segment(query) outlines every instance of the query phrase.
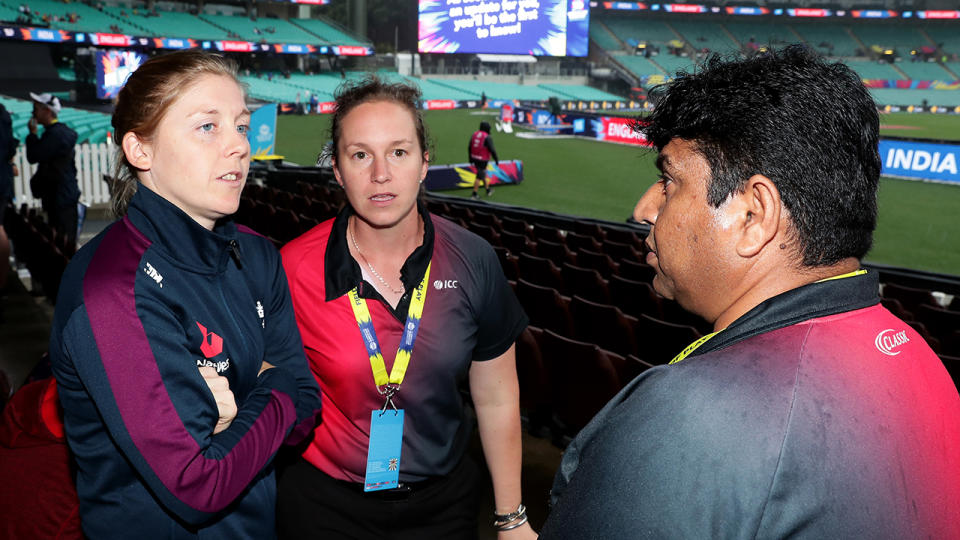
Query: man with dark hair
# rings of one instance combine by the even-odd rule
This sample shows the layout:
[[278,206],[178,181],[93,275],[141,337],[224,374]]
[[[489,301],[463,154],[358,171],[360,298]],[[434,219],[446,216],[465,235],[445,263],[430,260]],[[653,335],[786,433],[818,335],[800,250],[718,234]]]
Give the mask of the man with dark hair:
[[486,177],[486,169],[491,156],[498,165],[499,161],[491,136],[490,138],[491,127],[488,122],[482,120],[478,130],[472,135],[468,145],[468,151],[471,164],[476,168],[476,174],[472,196],[473,199],[478,199],[478,186],[483,183],[488,197],[492,195],[493,190],[489,187],[489,182]]
[[[26,152],[29,163],[38,163],[38,168],[31,180],[30,185],[33,196],[41,199],[43,209],[47,214],[50,226],[64,239],[64,245],[75,248],[78,225],[78,203],[80,194],[75,163],[75,147],[78,137],[76,132],[58,121],[58,117],[61,107],[59,99],[47,93],[41,94],[30,93],[33,103],[33,115],[28,124],[29,133],[26,139]],[[38,124],[44,126],[43,136],[38,136]]]
[[655,289],[713,323],[715,332],[690,345],[669,363],[645,371],[612,400],[567,447],[552,490],[553,507],[540,538],[960,538],[960,395],[937,356],[914,330],[879,304],[877,274],[860,269],[860,260],[869,250],[877,213],[876,196],[880,168],[877,109],[857,75],[843,64],[829,64],[802,47],[791,47],[737,62],[713,58],[701,72],[681,75],[661,92],[656,109],[643,129],[658,150],[661,178],[639,200],[634,217],[650,225],[647,261],[656,268]]

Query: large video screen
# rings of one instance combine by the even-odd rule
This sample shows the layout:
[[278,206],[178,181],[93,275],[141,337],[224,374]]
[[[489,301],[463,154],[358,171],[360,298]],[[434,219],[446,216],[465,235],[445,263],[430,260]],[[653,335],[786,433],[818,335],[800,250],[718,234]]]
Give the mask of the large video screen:
[[419,0],[419,53],[469,53],[514,54],[544,56],[586,56],[588,51],[589,7],[586,0]]
[[97,84],[97,99],[111,99],[115,98],[131,73],[132,73],[146,60],[146,56],[136,52],[113,49],[109,50],[97,50],[95,57]]

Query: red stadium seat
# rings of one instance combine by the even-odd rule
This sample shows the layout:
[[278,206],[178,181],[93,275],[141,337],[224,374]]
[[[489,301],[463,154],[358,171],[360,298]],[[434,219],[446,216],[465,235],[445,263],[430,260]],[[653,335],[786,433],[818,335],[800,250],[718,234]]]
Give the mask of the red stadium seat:
[[573,335],[573,327],[568,308],[569,300],[565,298],[555,289],[536,285],[521,278],[517,280],[516,294],[518,299],[529,317],[532,325],[557,332],[563,335]]
[[643,282],[626,279],[614,274],[607,282],[611,303],[617,306],[626,314],[636,317],[645,314],[663,320],[660,298],[655,292],[649,282]]
[[553,410],[564,434],[572,437],[621,389],[621,378],[607,354],[595,345],[570,339],[548,330],[544,330],[540,339],[540,350],[552,376],[551,382]]
[[606,304],[599,304],[582,298],[578,296],[573,296],[570,302],[569,307],[574,327],[574,336],[577,340],[596,344],[602,348],[622,355],[637,354],[638,350],[633,331],[635,319],[624,315],[617,307]]
[[608,290],[607,283],[595,269],[588,269],[565,263],[560,268],[565,286],[564,293],[569,296],[579,296],[588,300],[602,304],[611,304],[611,299]]
[[566,291],[563,275],[560,270],[553,262],[548,259],[531,255],[527,253],[520,253],[517,258],[519,273],[519,277],[525,280],[535,284],[556,289],[559,291]]
[[701,336],[700,332],[692,326],[680,325],[664,321],[646,315],[642,315],[637,318],[634,333],[638,348],[638,356],[642,357],[655,364],[662,364],[667,363],[687,346]]

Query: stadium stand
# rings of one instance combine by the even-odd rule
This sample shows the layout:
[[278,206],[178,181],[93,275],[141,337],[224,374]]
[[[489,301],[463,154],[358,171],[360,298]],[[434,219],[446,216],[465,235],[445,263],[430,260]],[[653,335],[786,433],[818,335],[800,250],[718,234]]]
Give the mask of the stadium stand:
[[317,36],[327,43],[342,45],[365,46],[370,46],[368,42],[359,39],[334,25],[333,23],[320,19],[297,18],[289,20],[291,23]]
[[[99,10],[81,2],[73,2],[67,3],[54,0],[30,0],[28,4],[33,15],[31,20],[33,24],[46,24],[53,28],[72,31],[95,32],[109,32],[113,29],[117,33],[142,34],[142,30],[122,18],[114,17],[111,13]],[[5,0],[1,3],[9,9],[17,6],[12,0]]]
[[606,16],[608,17],[597,17],[598,21],[611,31],[621,42],[625,43],[630,47],[634,47],[641,41],[657,44],[666,44],[672,40],[681,39],[680,35],[673,31],[669,26],[658,20]]
[[864,79],[879,79],[888,80],[905,79],[891,64],[884,62],[878,62],[870,60],[859,60],[849,59],[845,62]]
[[910,61],[909,59],[902,62],[898,62],[896,65],[910,80],[939,81],[950,81],[957,79],[942,66],[935,62]]
[[868,47],[876,45],[886,49],[895,49],[900,55],[909,57],[909,52],[920,47],[933,45],[919,28],[915,28],[901,24],[895,25],[864,22],[851,26],[851,30],[862,43]]
[[116,7],[104,7],[105,11],[112,13],[117,17],[126,19],[144,30],[147,35],[171,37],[188,37],[201,40],[215,40],[230,39],[227,31],[212,24],[193,14],[182,12],[158,10],[154,13],[132,10]]
[[759,47],[774,45],[774,46],[801,41],[801,37],[789,26],[785,24],[765,22],[749,22],[729,21],[722,24],[745,48],[751,41]]
[[613,57],[614,60],[633,73],[639,76],[662,75],[667,74],[664,70],[643,56],[635,55],[618,55]]
[[286,20],[274,18],[255,18],[240,16],[201,14],[197,18],[232,33],[233,37],[254,42],[318,44],[319,45],[332,43]]
[[856,40],[854,36],[848,32],[847,28],[839,24],[818,22],[795,23],[790,26],[809,44],[822,53],[836,57],[852,57],[857,56],[857,50],[863,50],[864,46]]
[[[78,133],[78,144],[89,142],[106,142],[107,134],[111,131],[110,124],[111,118],[107,114],[67,107],[63,107],[58,118]],[[23,141],[29,132],[27,125],[32,114],[32,103],[29,101],[0,96],[0,103],[3,103],[10,113],[13,121],[14,136]]]
[[590,25],[589,34],[590,39],[592,40],[603,49],[610,51],[621,49],[625,46],[601,21],[596,21]]
[[734,38],[732,34],[725,30],[719,23],[690,20],[677,20],[666,23],[669,27],[697,51],[708,50],[718,52],[726,52],[739,49],[739,45]]

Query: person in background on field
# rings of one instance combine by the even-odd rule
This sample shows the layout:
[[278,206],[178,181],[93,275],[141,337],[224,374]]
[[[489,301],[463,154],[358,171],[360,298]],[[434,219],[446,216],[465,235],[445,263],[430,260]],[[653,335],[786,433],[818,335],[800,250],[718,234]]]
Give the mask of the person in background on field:
[[482,121],[478,129],[471,137],[468,146],[468,151],[470,163],[476,168],[476,175],[473,187],[472,199],[478,199],[478,188],[482,182],[485,188],[487,197],[491,196],[493,192],[486,175],[486,168],[491,157],[494,159],[496,164],[499,165],[499,159],[496,152],[492,138],[490,135],[491,127],[488,122]]
[[278,252],[269,240],[233,223],[228,217],[237,210],[250,163],[248,132],[250,116],[233,61],[195,50],[152,57],[131,75],[118,95],[112,120],[114,142],[119,149],[112,208],[122,217],[78,250],[65,271],[55,311],[49,350],[64,414],[65,433],[78,468],[76,481],[83,532],[89,538],[274,538],[276,489],[272,459],[283,443],[296,444],[311,432],[320,407],[318,388],[307,366]]
[[468,387],[478,423],[480,439],[493,484],[496,512],[494,525],[501,540],[535,539],[521,497],[521,434],[514,343],[528,322],[489,243],[459,226],[429,213],[420,198],[429,158],[425,126],[419,109],[420,93],[415,87],[372,79],[350,83],[339,90],[331,126],[333,172],[348,201],[339,214],[286,245],[282,251],[298,323],[311,366],[323,392],[323,420],[301,458],[280,476],[279,531],[282,538],[423,539],[475,539],[478,531],[479,470],[466,451],[473,427],[462,390]]
[[[78,225],[78,203],[80,194],[75,163],[75,147],[78,137],[76,132],[58,120],[61,104],[58,98],[48,93],[38,94],[30,93],[33,103],[33,114],[28,123],[29,134],[26,139],[26,153],[28,162],[39,165],[29,183],[33,196],[40,199],[50,225],[64,240],[63,244],[69,248],[75,248]],[[44,129],[43,135],[38,137],[38,125],[42,125]]]
[[607,404],[566,449],[551,494],[553,507],[541,534],[544,540],[598,538],[878,538],[960,538],[960,396],[944,365],[918,333],[879,304],[877,272],[863,270],[860,260],[869,252],[877,218],[877,192],[880,170],[877,107],[858,75],[843,63],[829,63],[805,47],[793,46],[742,60],[713,57],[701,71],[680,76],[664,88],[643,131],[657,149],[661,176],[636,205],[635,218],[652,226],[646,241],[656,291],[712,323],[715,331],[690,345],[669,363],[645,371]]

